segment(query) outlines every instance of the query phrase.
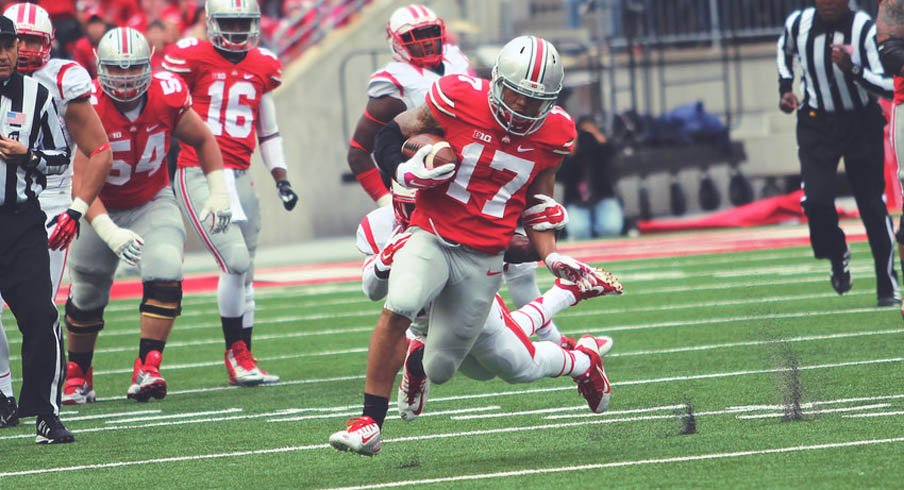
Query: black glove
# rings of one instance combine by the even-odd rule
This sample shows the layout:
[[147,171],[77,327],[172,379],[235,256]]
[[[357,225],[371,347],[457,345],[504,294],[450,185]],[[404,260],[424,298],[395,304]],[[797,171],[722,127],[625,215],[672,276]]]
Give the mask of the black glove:
[[284,207],[287,211],[293,210],[299,199],[288,180],[281,180],[276,183],[280,199],[282,200]]

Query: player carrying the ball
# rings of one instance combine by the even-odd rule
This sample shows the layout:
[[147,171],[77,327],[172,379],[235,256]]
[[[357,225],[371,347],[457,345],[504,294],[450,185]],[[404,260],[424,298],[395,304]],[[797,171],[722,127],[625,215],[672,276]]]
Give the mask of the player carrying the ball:
[[[403,338],[413,318],[429,303],[430,332],[424,348],[423,368],[431,383],[442,384],[453,376],[479,336],[502,280],[503,256],[526,204],[544,204],[536,195],[553,195],[555,174],[564,155],[571,153],[576,135],[573,119],[555,104],[563,85],[564,71],[559,55],[553,44],[535,36],[521,36],[504,45],[496,61],[491,81],[460,75],[445,76],[432,85],[425,106],[403,112],[379,132],[374,154],[381,169],[405,187],[418,189],[408,242],[395,255],[384,309],[371,336],[366,377],[363,416],[350,420],[347,428],[330,438],[336,448],[373,456],[381,449],[381,427],[386,415],[395,372],[405,354]],[[596,272],[584,263],[557,253],[554,232],[527,228],[527,235],[553,275],[579,284],[595,279]],[[427,144],[408,160],[400,151],[407,136],[428,132],[444,134],[461,163],[448,163],[428,170],[424,160],[434,150]],[[605,390],[601,362],[588,369],[586,382]]]

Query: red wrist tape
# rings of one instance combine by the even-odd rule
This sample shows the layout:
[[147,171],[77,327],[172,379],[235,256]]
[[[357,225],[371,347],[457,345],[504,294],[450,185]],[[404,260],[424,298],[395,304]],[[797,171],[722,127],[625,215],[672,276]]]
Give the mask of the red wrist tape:
[[385,195],[389,193],[389,192],[383,181],[379,170],[375,167],[355,176],[356,178],[364,189],[374,201],[376,201]]
[[109,143],[106,143],[101,145],[96,148],[89,154],[89,158],[94,156],[102,152],[106,151],[110,149],[110,147]]

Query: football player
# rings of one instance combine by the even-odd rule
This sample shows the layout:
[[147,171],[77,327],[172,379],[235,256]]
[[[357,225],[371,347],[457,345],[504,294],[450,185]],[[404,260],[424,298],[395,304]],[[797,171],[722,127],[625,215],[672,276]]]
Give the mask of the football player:
[[[62,278],[69,243],[77,231],[79,219],[101,188],[112,163],[112,157],[102,124],[89,101],[91,90],[91,79],[85,68],[73,61],[51,58],[54,29],[46,10],[32,3],[17,3],[8,6],[3,14],[15,23],[20,38],[19,43],[17,70],[36,79],[49,90],[63,119],[63,128],[70,145],[76,145],[91,163],[80,169],[85,184],[73,197],[70,172],[46,177],[45,189],[39,196],[41,208],[47,216],[51,248],[49,252],[53,300],[56,295]],[[0,324],[0,394],[12,400],[13,395],[9,365],[9,351],[5,332]],[[0,298],[0,310],[4,304]]]
[[[95,401],[91,362],[98,333],[104,326],[103,315],[119,260],[140,267],[144,295],[140,304],[140,329],[139,356],[135,361],[127,397],[141,402],[166,396],[167,383],[160,373],[162,353],[175,320],[181,311],[182,289],[182,263],[185,232],[166,169],[165,160],[173,136],[198,153],[209,189],[207,201],[201,212],[201,221],[211,216],[210,233],[218,233],[227,228],[231,215],[221,155],[211,131],[191,108],[192,98],[182,80],[169,72],[152,75],[151,61],[152,51],[143,35],[132,28],[117,28],[106,32],[97,48],[97,76],[91,101],[103,121],[114,155],[113,168],[99,197],[91,206],[86,216],[90,224],[73,243],[70,260],[71,290],[66,306],[66,318],[70,355],[63,397],[64,404],[80,404]],[[85,162],[84,156],[77,156],[75,165],[78,170]]]
[[[557,51],[548,41],[532,36],[520,36],[504,46],[496,60],[492,82],[463,75],[442,76],[432,87],[424,106],[403,112],[378,133],[375,155],[380,168],[406,188],[419,188],[409,230],[412,235],[395,256],[384,308],[370,339],[363,416],[352,420],[344,432],[350,441],[378,440],[395,374],[405,356],[402,338],[417,313],[430,302],[430,331],[423,353],[423,370],[431,383],[442,384],[452,377],[482,331],[502,279],[503,255],[529,199],[532,204],[542,204],[536,195],[552,196],[556,169],[573,146],[576,134],[573,118],[555,104],[563,85],[564,71]],[[529,227],[525,230],[538,254],[555,276],[580,284],[589,285],[597,273],[587,265],[557,252],[554,231],[538,231]],[[427,144],[407,161],[400,151],[406,137],[424,132],[442,132],[461,162],[427,169],[424,159],[433,149]],[[582,381],[602,390],[605,385],[601,362]],[[343,448],[370,455],[374,448],[359,444],[344,444]]]
[[[602,379],[606,382],[600,389],[588,382],[586,372],[595,367],[602,369],[602,358],[612,347],[612,338],[586,336],[576,345],[565,347],[549,341],[530,342],[530,337],[556,314],[582,300],[600,296],[622,294],[622,285],[610,273],[600,273],[592,277],[593,283],[583,286],[560,279],[542,296],[513,312],[508,309],[501,297],[497,295],[481,332],[460,368],[461,373],[475,380],[488,380],[497,376],[509,383],[528,383],[544,377],[572,376],[578,383],[578,387],[593,412],[605,412],[611,395],[611,387],[604,371]],[[368,214],[357,229],[357,247],[366,257],[362,271],[363,290],[370,299],[379,300],[385,297],[394,257],[410,238],[412,234],[406,231],[408,208],[413,205],[411,193],[393,186],[393,205],[377,209]],[[425,336],[429,337],[427,312],[422,310],[411,325],[402,381],[398,390],[397,401],[400,417],[406,421],[413,421],[423,412],[429,392],[429,383],[422,366]],[[360,440],[350,431],[338,431],[330,441],[336,449],[375,454],[380,448],[378,439]]]
[[427,94],[433,83],[443,75],[469,73],[469,61],[455,45],[445,42],[445,26],[443,20],[430,8],[417,4],[412,4],[394,11],[387,22],[386,31],[393,60],[382,68],[371,75],[367,88],[368,100],[365,110],[358,122],[349,145],[347,160],[349,167],[362,187],[380,207],[390,204],[391,196],[378,168],[374,164],[371,156],[377,132],[396,116],[406,110],[424,105]]
[[162,67],[183,77],[191,92],[196,110],[214,134],[223,154],[227,184],[232,198],[233,221],[238,225],[221,234],[213,235],[199,222],[198,216],[207,198],[207,189],[195,150],[187,147],[179,154],[175,188],[180,207],[220,267],[218,290],[218,304],[226,346],[225,363],[230,383],[243,386],[277,382],[280,378],[259,368],[250,352],[255,306],[253,284],[253,262],[261,226],[259,202],[253,187],[249,167],[256,142],[260,143],[262,160],[270,171],[285,209],[290,212],[299,200],[287,178],[287,169],[271,91],[281,84],[281,64],[273,53],[257,46],[260,36],[260,10],[256,0],[206,0],[207,41],[186,37],[168,48]]

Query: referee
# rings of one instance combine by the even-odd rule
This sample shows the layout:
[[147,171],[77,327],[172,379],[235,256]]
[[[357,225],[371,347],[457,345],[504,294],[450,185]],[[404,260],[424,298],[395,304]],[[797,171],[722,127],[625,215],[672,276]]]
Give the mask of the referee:
[[[794,12],[787,18],[777,49],[781,110],[789,114],[797,109],[797,135],[804,199],[802,203],[808,219],[811,244],[815,258],[831,260],[831,284],[837,293],[843,294],[852,288],[849,264],[851,255],[835,209],[835,182],[840,158],[844,157],[846,174],[866,229],[875,265],[878,307],[901,305],[895,268],[893,227],[883,199],[884,133],[885,119],[876,101],[876,95],[889,97],[893,89],[893,78],[884,74],[878,55],[873,21],[866,13],[849,9],[848,0],[815,0],[815,6]],[[800,102],[792,90],[795,59],[799,62],[804,99]]]
[[[22,380],[19,416],[36,416],[37,444],[74,442],[74,437],[63,425],[59,418],[61,387],[64,376],[61,335],[56,307],[49,299],[51,295],[47,231],[44,226],[46,218],[38,203],[37,196],[43,189],[46,175],[63,173],[69,165],[69,150],[54,102],[48,90],[35,80],[15,72],[18,55],[17,34],[13,21],[0,15],[0,231],[0,292],[17,319],[22,336]],[[86,179],[69,209],[56,217],[57,227],[50,241],[52,245],[65,246],[77,232],[79,219],[99,190],[103,179]],[[101,169],[87,171],[103,177],[109,169]]]

